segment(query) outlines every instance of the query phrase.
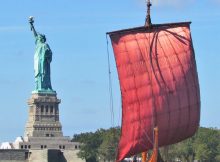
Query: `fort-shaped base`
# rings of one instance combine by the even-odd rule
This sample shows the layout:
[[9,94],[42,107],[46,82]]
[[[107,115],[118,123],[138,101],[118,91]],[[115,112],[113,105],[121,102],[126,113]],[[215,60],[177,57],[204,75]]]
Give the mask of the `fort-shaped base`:
[[85,162],[85,160],[79,159],[77,156],[77,154],[79,150],[58,150],[52,149],[34,150],[18,150],[12,149],[10,150],[0,150],[0,162]]
[[31,97],[28,101],[29,111],[28,120],[26,124],[25,132],[24,137],[62,137],[63,135],[62,130],[62,126],[59,120],[59,104],[61,100],[57,98],[56,93],[32,93]]

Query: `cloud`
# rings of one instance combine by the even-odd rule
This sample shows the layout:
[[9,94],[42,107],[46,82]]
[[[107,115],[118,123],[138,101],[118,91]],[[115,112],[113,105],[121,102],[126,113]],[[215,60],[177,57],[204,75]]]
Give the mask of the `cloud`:
[[220,0],[211,0],[211,1],[220,5]]
[[196,1],[194,0],[152,0],[152,3],[156,6],[160,6],[162,5],[165,6],[163,5],[170,6],[183,7],[187,5],[191,4]]
[[19,30],[19,32],[23,31],[27,31],[27,26],[0,26],[0,32],[18,32]]
[[95,86],[96,84],[96,82],[92,80],[82,80],[80,83],[87,86]]
[[[168,6],[179,7],[183,7],[197,3],[201,3],[201,2],[194,0],[151,0],[151,3],[155,6]],[[208,3],[217,4],[219,4],[220,6],[220,0],[209,0]],[[145,1],[143,0],[138,0],[143,2]]]
[[6,86],[4,85],[10,86],[16,84],[16,83],[9,78],[4,77],[6,76],[1,76],[0,81],[0,85],[2,86]]
[[[155,7],[165,6],[169,7],[182,8],[187,6],[190,5],[194,4],[197,1],[195,0],[151,0],[151,2],[154,7],[157,6]],[[144,6],[146,6],[146,1],[148,0],[139,0],[138,3],[139,1],[139,5]]]

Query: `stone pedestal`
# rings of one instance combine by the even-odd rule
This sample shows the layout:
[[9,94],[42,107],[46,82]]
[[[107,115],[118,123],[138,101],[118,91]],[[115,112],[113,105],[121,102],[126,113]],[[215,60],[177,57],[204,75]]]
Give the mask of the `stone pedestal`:
[[78,150],[62,150],[46,149],[44,150],[0,150],[0,162],[85,162],[85,160],[79,159],[77,156]]
[[35,93],[33,93],[31,97],[28,101],[29,111],[28,120],[26,124],[25,132],[24,136],[25,138],[30,137],[61,137],[63,136],[61,122],[60,124],[59,117],[59,104],[61,100],[57,98],[56,94]]
[[29,111],[28,120],[26,124],[25,130],[24,137],[14,144],[15,149],[23,150],[27,150],[28,155],[24,161],[25,162],[29,161],[30,162],[85,162],[85,161],[77,157],[77,152],[79,152],[80,147],[80,143],[76,142],[71,142],[70,137],[63,136],[62,128],[61,124],[59,120],[59,105],[61,100],[57,98],[56,93],[32,93],[31,97],[28,101]]

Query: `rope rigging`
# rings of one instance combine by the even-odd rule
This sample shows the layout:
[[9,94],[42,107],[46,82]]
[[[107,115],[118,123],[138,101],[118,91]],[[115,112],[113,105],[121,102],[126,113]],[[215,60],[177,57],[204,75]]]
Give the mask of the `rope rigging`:
[[111,70],[110,61],[109,46],[108,37],[106,33],[107,52],[108,68],[108,73],[109,89],[109,104],[111,116],[111,126],[114,127],[114,105],[113,96],[112,83]]

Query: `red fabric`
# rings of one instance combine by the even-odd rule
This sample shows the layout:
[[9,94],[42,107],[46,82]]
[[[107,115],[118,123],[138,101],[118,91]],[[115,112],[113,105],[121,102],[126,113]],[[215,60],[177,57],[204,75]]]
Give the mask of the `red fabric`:
[[125,158],[147,150],[152,148],[153,136],[153,128],[157,125],[159,129],[159,146],[169,145],[180,141],[193,135],[199,126],[200,114],[200,101],[199,86],[193,47],[190,33],[189,24],[185,24],[180,26],[159,27],[144,31],[134,30],[123,32],[122,31],[110,33],[119,77],[122,99],[122,130],[118,150],[118,155],[117,160],[120,161]]

